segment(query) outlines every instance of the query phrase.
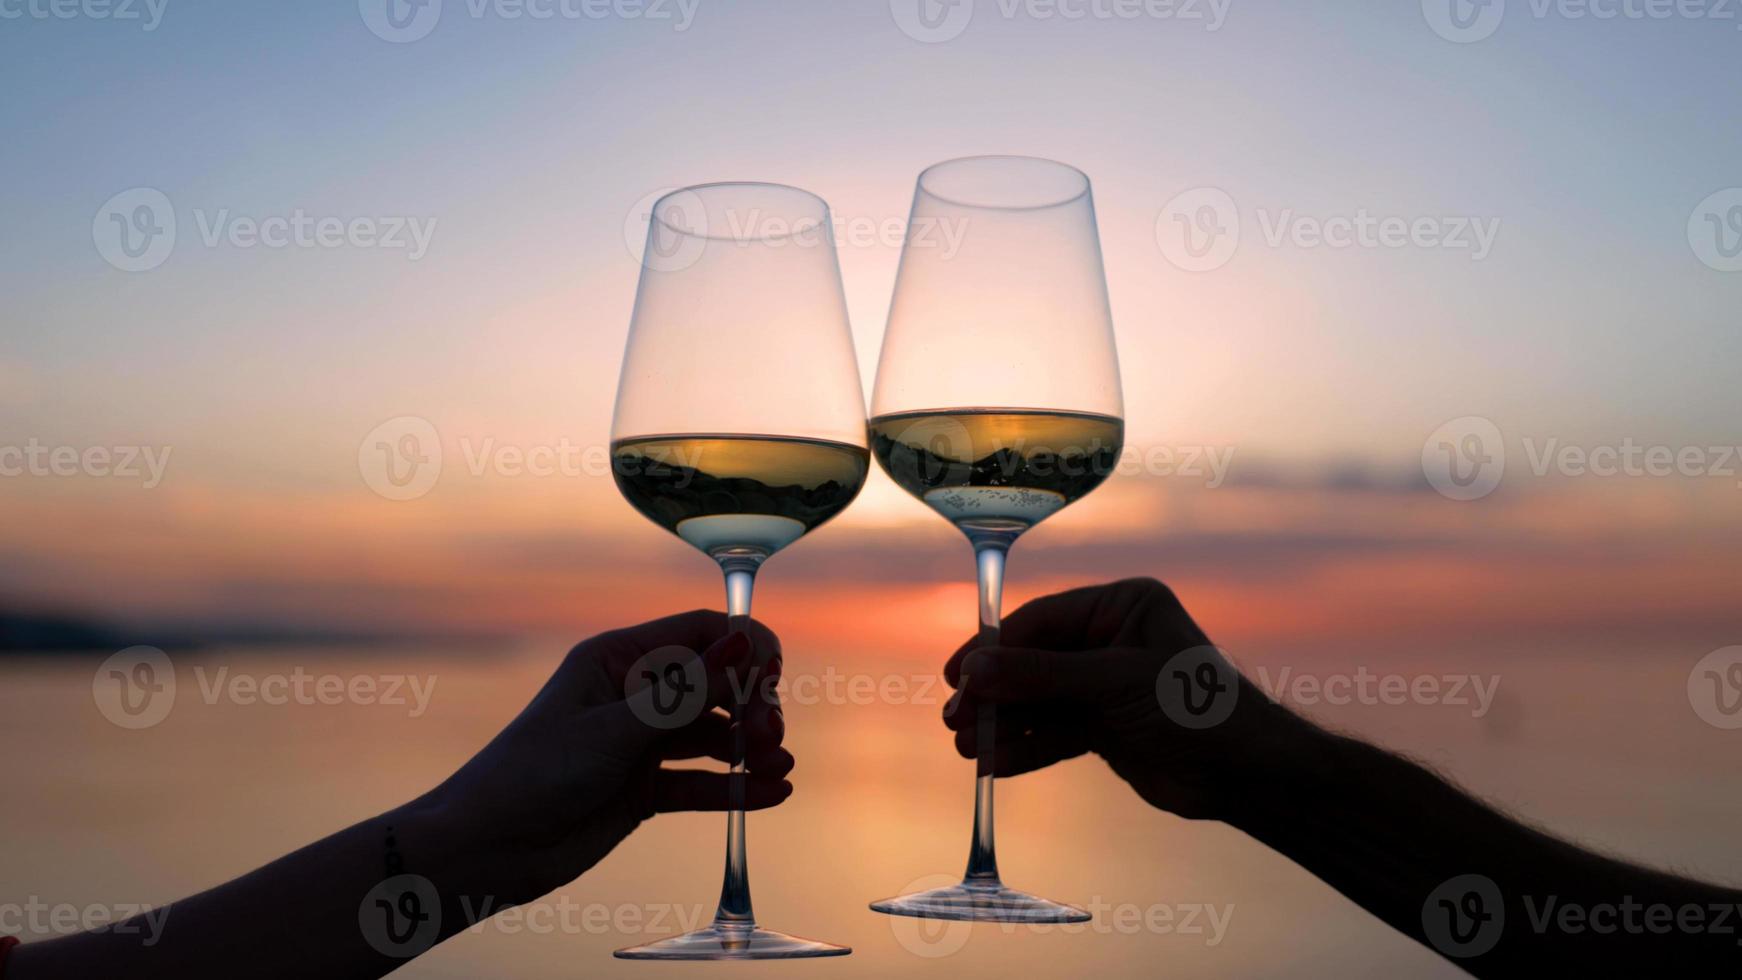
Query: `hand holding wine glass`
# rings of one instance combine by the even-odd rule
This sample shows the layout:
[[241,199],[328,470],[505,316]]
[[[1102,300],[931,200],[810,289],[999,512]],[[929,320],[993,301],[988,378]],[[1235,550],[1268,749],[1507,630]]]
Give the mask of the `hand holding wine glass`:
[[1002,720],[991,752],[997,777],[1020,775],[1090,752],[1100,755],[1147,803],[1185,817],[1211,820],[1225,816],[1228,798],[1251,773],[1253,762],[1270,756],[1258,743],[1279,738],[1298,722],[1237,671],[1211,643],[1169,588],[1154,579],[1131,579],[1048,595],[1025,604],[1004,620],[998,646],[984,646],[977,635],[962,645],[945,665],[945,680],[960,691],[965,676],[973,676],[973,689],[952,700],[943,713],[946,726],[956,733],[956,749],[967,758],[980,757],[978,718],[982,703],[997,704]]

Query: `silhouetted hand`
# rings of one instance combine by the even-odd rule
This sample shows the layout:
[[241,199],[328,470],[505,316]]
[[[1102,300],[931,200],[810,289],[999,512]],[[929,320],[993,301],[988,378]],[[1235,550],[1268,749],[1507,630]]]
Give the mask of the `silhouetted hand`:
[[[730,760],[737,727],[719,706],[742,704],[746,768],[741,805],[748,810],[774,806],[789,796],[793,757],[780,746],[785,727],[774,694],[780,663],[778,639],[754,620],[730,635],[724,613],[696,611],[598,635],[577,645],[528,706],[481,751],[436,789],[412,801],[323,838],[232,881],[115,926],[19,946],[6,964],[8,978],[162,977],[373,978],[391,972],[444,939],[509,906],[527,902],[576,878],[605,856],[644,819],[660,811],[731,809],[733,779],[724,773],[661,768],[662,760],[701,757]],[[393,926],[373,932],[359,911],[383,906],[377,888],[399,897],[412,931],[402,938]]]
[[994,771],[999,777],[1024,773],[1089,752],[1097,753],[1150,804],[1192,818],[1218,817],[1226,795],[1268,731],[1293,720],[1229,665],[1165,585],[1151,579],[1133,579],[1046,596],[1028,603],[1003,620],[1000,646],[984,648],[973,638],[953,655],[944,669],[947,681],[959,691],[945,710],[945,724],[956,732],[957,751],[969,759],[977,756],[977,701],[998,703]]
[[[513,722],[431,796],[456,840],[482,852],[500,877],[498,894],[518,903],[569,882],[602,859],[643,820],[658,812],[729,809],[729,776],[724,773],[660,768],[661,760],[707,757],[730,762],[734,722],[719,708],[747,695],[745,809],[774,807],[789,795],[793,757],[781,745],[785,727],[773,690],[781,665],[778,637],[754,620],[747,631],[729,634],[723,613],[700,610],[602,634],[578,644],[536,697]],[[687,682],[678,670],[676,683],[696,690],[658,691],[651,687],[626,698],[630,672],[660,666],[646,655],[672,645],[705,652]]]
[[[1003,621],[1000,646],[983,648],[971,640],[948,661],[946,677],[959,692],[944,714],[963,756],[976,756],[978,704],[997,704],[994,773],[1012,776],[1092,751],[1102,756],[1146,801],[1186,817],[1223,819],[1311,872],[1365,909],[1478,977],[1738,975],[1742,954],[1731,930],[1669,928],[1670,913],[1742,907],[1742,892],[1624,863],[1577,847],[1497,813],[1420,766],[1352,737],[1326,732],[1276,704],[1232,668],[1164,585],[1146,578],[1075,590],[1034,600]],[[1529,925],[1543,896],[1561,907],[1591,912],[1575,926]],[[1614,925],[1623,909],[1660,908],[1660,927]],[[1607,928],[1594,927],[1600,913],[1609,916]]]

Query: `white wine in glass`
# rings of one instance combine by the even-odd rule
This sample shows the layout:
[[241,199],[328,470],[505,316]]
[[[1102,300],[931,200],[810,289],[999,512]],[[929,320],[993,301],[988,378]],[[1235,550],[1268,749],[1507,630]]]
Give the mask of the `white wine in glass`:
[[869,426],[875,457],[897,485],[964,530],[1022,532],[1096,488],[1115,467],[1123,439],[1122,419],[1089,413],[983,409],[922,412],[877,416]]
[[840,512],[855,498],[868,473],[868,453],[862,446],[816,439],[727,435],[684,435],[623,439],[612,444],[613,470],[621,493],[640,513],[714,558],[739,549],[756,560],[765,559]]
[[[895,482],[964,532],[977,556],[980,644],[997,645],[1006,555],[1020,535],[1096,488],[1113,472],[1123,446],[1123,402],[1110,313],[1089,181],[1076,168],[1035,157],[991,156],[951,160],[928,168],[919,176],[909,228],[947,221],[963,229],[957,249],[948,253],[913,235],[904,246],[877,375],[869,427],[872,453]],[[1079,922],[1091,918],[1084,910],[1010,888],[1000,878],[994,841],[995,706],[978,703],[975,812],[969,859],[962,883],[874,902],[870,908],[890,914],[943,919],[1013,922]],[[963,677],[963,695],[972,698],[973,677]]]
[[[756,575],[766,560],[848,507],[861,488],[869,467],[863,402],[827,206],[819,197],[796,188],[766,183],[719,183],[676,190],[655,203],[613,420],[612,463],[617,486],[634,509],[713,559],[724,574],[730,629],[746,629]],[[796,958],[847,954],[849,948],[762,929],[755,919],[749,890],[744,812],[738,807],[728,813],[724,880],[715,919],[704,929],[615,952],[619,958],[690,960]],[[744,738],[738,724],[733,753],[734,800],[742,800]]]

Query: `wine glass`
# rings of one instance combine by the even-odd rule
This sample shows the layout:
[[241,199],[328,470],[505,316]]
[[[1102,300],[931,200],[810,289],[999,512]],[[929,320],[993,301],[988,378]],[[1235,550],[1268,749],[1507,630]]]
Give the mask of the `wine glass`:
[[[612,435],[613,471],[618,487],[636,510],[715,560],[724,573],[730,629],[746,629],[756,573],[767,558],[845,509],[861,489],[869,467],[863,401],[827,204],[810,192],[778,184],[737,182],[695,186],[672,192],[655,202],[615,407]],[[746,865],[744,812],[737,805],[728,813],[725,879],[713,924],[694,932],[615,952],[617,957],[639,959],[756,959],[843,955],[850,949],[758,928],[753,912]],[[742,801],[744,738],[738,725],[731,768],[733,801]]]
[[[937,163],[919,175],[875,384],[870,425],[872,453],[896,483],[956,525],[967,536],[977,558],[980,642],[997,645],[1006,552],[1021,534],[1098,486],[1116,465],[1124,441],[1121,385],[1089,179],[1073,167],[1049,160],[1016,156],[979,156]],[[961,884],[878,901],[870,908],[890,914],[960,920],[1015,922],[1078,922],[1091,918],[1084,910],[1007,888],[998,875],[993,833],[995,706],[977,704],[978,757],[973,836],[966,874]],[[944,223],[955,224],[954,237],[917,233]],[[972,676],[963,678],[964,697],[974,692]],[[953,250],[940,239],[960,238]]]

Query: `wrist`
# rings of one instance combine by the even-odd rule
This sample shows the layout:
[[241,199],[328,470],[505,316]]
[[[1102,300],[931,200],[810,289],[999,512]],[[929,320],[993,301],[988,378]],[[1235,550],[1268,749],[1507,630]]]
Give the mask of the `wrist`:
[[1285,707],[1260,695],[1251,711],[1243,714],[1236,736],[1238,744],[1231,749],[1227,778],[1222,779],[1215,795],[1219,819],[1254,836],[1262,838],[1275,823],[1301,817],[1300,809],[1327,780],[1334,768],[1330,760],[1336,737]]
[[477,822],[437,791],[382,814],[375,822],[385,875],[396,873],[413,874],[429,879],[444,896],[501,897],[511,890],[501,870],[511,865],[489,842]]

